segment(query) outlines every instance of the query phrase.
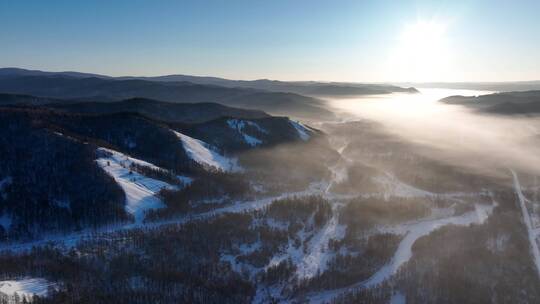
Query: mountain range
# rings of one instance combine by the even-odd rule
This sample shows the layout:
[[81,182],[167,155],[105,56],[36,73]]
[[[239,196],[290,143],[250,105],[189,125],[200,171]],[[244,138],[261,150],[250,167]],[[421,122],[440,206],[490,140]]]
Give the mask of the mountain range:
[[536,90],[537,91],[527,91],[505,92],[476,96],[451,96],[442,99],[441,102],[448,104],[456,104],[465,106],[481,112],[503,115],[534,115],[540,113],[540,91]]

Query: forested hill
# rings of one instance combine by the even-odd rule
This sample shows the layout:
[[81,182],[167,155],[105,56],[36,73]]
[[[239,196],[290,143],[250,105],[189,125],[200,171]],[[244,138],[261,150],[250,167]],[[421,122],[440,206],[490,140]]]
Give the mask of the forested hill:
[[144,219],[145,210],[164,206],[155,195],[163,188],[180,190],[194,180],[212,179],[212,176],[233,175],[245,169],[236,160],[235,153],[248,150],[270,148],[277,145],[295,142],[301,144],[319,133],[285,117],[272,117],[262,112],[228,108],[220,105],[196,104],[179,105],[146,100],[136,100],[118,104],[117,108],[104,109],[103,104],[97,103],[75,104],[64,107],[57,104],[52,107],[40,106],[16,106],[0,107],[0,218],[0,240],[30,238],[49,232],[62,232],[114,223],[122,223]]
[[223,78],[180,75],[172,75],[152,77],[111,77],[102,75],[72,72],[49,72],[28,70],[13,68],[0,68],[0,92],[6,93],[39,96],[43,98],[69,99],[91,101],[117,101],[133,98],[145,98],[177,103],[188,103],[211,102],[265,111],[271,114],[309,118],[334,118],[333,114],[324,108],[324,100],[318,99],[333,96],[348,96],[382,94],[398,92],[418,93],[415,88],[403,88],[395,85],[305,81],[293,82],[269,80],[265,79],[249,81],[223,79]]
[[269,92],[246,88],[231,88],[212,85],[206,85],[187,82],[163,82],[134,79],[122,80],[92,77],[84,78],[61,75],[47,76],[18,76],[0,76],[0,92],[12,94],[38,96],[51,99],[68,99],[74,101],[120,101],[133,98],[144,98],[176,103],[219,103],[224,105],[239,106],[249,109],[268,111],[272,114],[303,116],[307,113],[316,117],[333,117],[331,112],[322,108],[323,101],[316,98],[304,96],[292,93],[281,93]]

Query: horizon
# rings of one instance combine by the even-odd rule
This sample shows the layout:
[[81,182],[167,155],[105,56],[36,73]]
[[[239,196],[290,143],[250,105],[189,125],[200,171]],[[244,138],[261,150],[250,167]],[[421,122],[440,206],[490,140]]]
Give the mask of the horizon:
[[289,3],[285,1],[266,3],[254,3],[245,1],[201,3],[193,1],[151,3],[143,1],[69,3],[62,1],[34,1],[16,2],[0,1],[0,35],[4,41],[0,65],[50,71],[80,71],[116,77],[130,75],[145,77],[156,75],[201,75],[240,80],[273,79],[288,81],[356,82],[363,83],[498,82],[534,81],[540,79],[540,43],[531,37],[540,37],[540,24],[534,12],[540,11],[540,2],[522,0],[518,3],[479,1],[409,1],[397,3],[386,1],[374,3],[343,1],[337,5],[322,1]]
[[21,67],[8,66],[4,67],[0,67],[0,69],[14,69],[39,72],[52,73],[73,73],[92,74],[99,76],[114,78],[123,78],[127,77],[138,78],[149,78],[175,76],[183,76],[205,78],[213,78],[236,81],[262,81],[264,80],[269,81],[292,82],[308,82],[331,83],[345,84],[348,83],[354,84],[395,85],[413,85],[444,84],[499,84],[522,83],[531,83],[540,82],[540,79],[522,80],[483,81],[437,81],[415,82],[401,81],[403,82],[387,82],[383,81],[379,82],[357,81],[343,81],[325,80],[309,79],[293,80],[266,78],[242,79],[235,79],[212,75],[198,75],[182,73],[147,75],[122,75],[116,76],[85,71],[71,70],[48,70],[36,69]]

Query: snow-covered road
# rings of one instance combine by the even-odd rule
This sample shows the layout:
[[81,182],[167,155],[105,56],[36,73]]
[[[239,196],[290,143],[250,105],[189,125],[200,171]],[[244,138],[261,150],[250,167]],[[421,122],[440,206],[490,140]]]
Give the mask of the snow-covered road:
[[529,241],[530,243],[531,251],[538,274],[540,277],[540,253],[538,245],[537,240],[539,236],[539,229],[534,229],[532,225],[531,218],[526,206],[526,199],[523,193],[517,174],[514,170],[511,170],[513,177],[513,182],[516,194],[518,198],[522,213],[523,219],[527,229]]
[[387,232],[399,234],[405,234],[392,258],[389,263],[380,268],[376,273],[366,280],[341,289],[331,290],[311,295],[309,298],[311,303],[323,303],[331,301],[338,295],[360,289],[373,287],[383,282],[396,274],[401,266],[411,259],[412,255],[412,245],[422,236],[428,235],[439,228],[449,225],[467,226],[471,224],[481,224],[488,218],[496,204],[488,205],[475,204],[475,210],[462,215],[430,220],[422,221],[400,225],[387,229]]

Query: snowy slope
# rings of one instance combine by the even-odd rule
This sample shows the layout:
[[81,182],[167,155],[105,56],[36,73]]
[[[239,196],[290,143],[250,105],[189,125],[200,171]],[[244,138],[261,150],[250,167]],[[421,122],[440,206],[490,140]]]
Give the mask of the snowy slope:
[[136,164],[137,165],[147,167],[156,170],[167,171],[164,169],[159,167],[145,161],[130,157],[120,152],[105,148],[98,148],[98,153],[100,152],[104,152],[108,154],[110,154],[110,158],[116,162],[124,166],[128,167],[132,164]]
[[326,270],[328,263],[333,256],[331,252],[327,247],[330,239],[342,239],[345,234],[345,227],[338,224],[338,212],[333,209],[333,214],[329,221],[321,230],[321,231],[312,237],[309,243],[307,252],[297,264],[297,276],[301,279],[309,279]]
[[39,296],[47,296],[49,286],[55,288],[55,284],[41,278],[28,278],[30,279],[14,280],[0,281],[0,293],[3,293],[9,296],[13,296],[16,292],[20,296],[24,296],[28,298],[35,294]]
[[237,163],[236,159],[232,159],[221,155],[214,150],[210,145],[202,141],[188,136],[178,132],[174,132],[180,139],[185,150],[189,157],[194,161],[206,167],[211,167],[215,169],[227,172],[234,172],[241,171],[241,167]]
[[169,188],[173,189],[177,187],[165,182],[144,176],[136,172],[130,170],[130,167],[133,163],[159,170],[165,170],[147,162],[129,157],[119,152],[107,149],[99,148],[98,151],[105,151],[111,154],[108,156],[104,155],[96,160],[99,166],[109,174],[121,187],[124,191],[126,196],[126,211],[135,217],[136,222],[142,222],[146,210],[162,208],[166,206],[155,194],[164,188]]
[[309,134],[310,132],[305,126],[298,122],[291,120],[290,121],[291,125],[295,128],[300,138],[304,141],[305,141],[309,140],[311,136]]

